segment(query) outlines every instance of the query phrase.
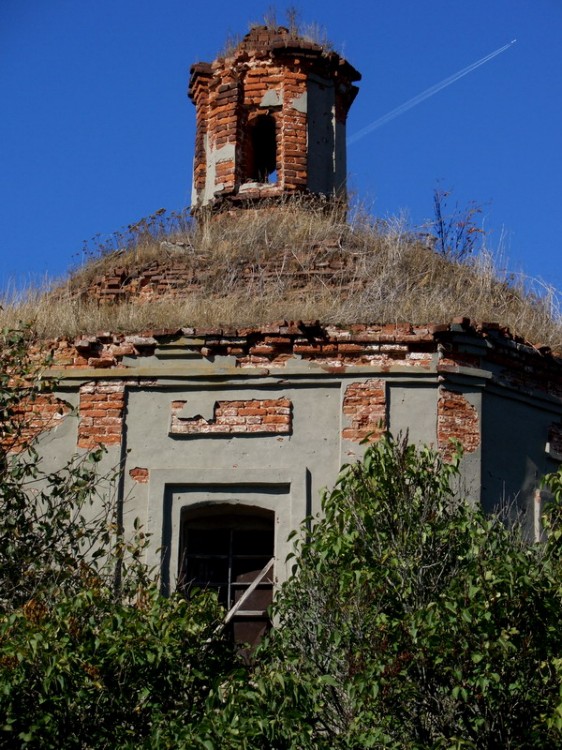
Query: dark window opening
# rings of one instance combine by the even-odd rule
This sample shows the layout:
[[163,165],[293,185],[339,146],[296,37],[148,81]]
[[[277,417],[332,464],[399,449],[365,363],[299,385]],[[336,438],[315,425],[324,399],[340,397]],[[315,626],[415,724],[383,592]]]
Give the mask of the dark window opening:
[[[182,549],[180,571],[180,586],[187,595],[195,589],[211,589],[217,592],[219,600],[228,612],[232,610],[271,561],[274,550],[273,514],[255,516],[239,513],[221,513],[185,518],[182,527]],[[272,566],[231,617],[228,626],[236,643],[257,644],[270,626],[267,610],[272,601],[273,585],[273,568]]]
[[277,170],[276,124],[274,117],[270,115],[259,115],[252,120],[250,130],[250,138],[251,150],[247,179],[263,183],[273,183],[277,181]]

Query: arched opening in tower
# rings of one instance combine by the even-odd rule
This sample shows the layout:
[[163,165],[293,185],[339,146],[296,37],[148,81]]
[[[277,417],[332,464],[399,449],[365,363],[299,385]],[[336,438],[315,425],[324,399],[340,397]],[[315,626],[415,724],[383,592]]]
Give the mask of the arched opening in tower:
[[268,114],[256,116],[251,123],[250,136],[251,152],[248,161],[247,180],[263,183],[275,183],[277,179],[277,170],[276,123],[274,117]]

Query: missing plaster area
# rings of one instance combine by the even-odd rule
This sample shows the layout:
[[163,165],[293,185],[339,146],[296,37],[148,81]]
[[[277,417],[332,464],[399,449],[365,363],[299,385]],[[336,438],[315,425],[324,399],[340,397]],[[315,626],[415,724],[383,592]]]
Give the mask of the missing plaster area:
[[24,398],[17,406],[12,413],[13,431],[7,432],[3,435],[0,444],[2,451],[8,453],[18,453],[26,449],[41,435],[56,428],[72,410],[71,404],[49,393],[37,395],[33,400]]
[[385,430],[387,421],[386,410],[386,386],[384,381],[380,379],[370,379],[363,382],[357,382],[349,384],[346,389],[343,401],[343,413],[349,422],[342,432],[342,439],[355,442],[360,442],[366,439],[370,442],[378,440]]
[[149,469],[142,467],[135,467],[129,470],[129,476],[136,482],[146,484],[149,480]]
[[100,381],[87,383],[80,387],[79,421],[78,430],[78,447],[90,450],[96,449],[100,445],[117,445],[121,444],[125,403],[125,382]]
[[199,436],[236,434],[245,435],[265,434],[269,433],[287,435],[292,433],[293,404],[287,397],[277,399],[257,399],[229,401],[217,401],[213,404],[212,415],[208,419],[200,415],[189,416],[185,413],[186,401],[173,401],[171,405],[171,421],[169,434],[177,436]]
[[277,183],[277,149],[276,126],[275,118],[269,114],[260,114],[251,119],[249,123],[249,147],[247,157],[245,180],[263,183]]
[[445,459],[451,460],[455,452],[454,439],[459,441],[465,453],[474,453],[480,445],[480,435],[479,416],[476,409],[462,393],[456,393],[441,386],[438,402],[438,445]]

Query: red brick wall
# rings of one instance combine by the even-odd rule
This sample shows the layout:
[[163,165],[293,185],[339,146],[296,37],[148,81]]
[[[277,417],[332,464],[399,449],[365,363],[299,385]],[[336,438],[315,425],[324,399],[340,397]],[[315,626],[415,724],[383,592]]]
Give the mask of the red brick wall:
[[226,434],[255,434],[264,433],[289,434],[292,430],[292,402],[286,398],[257,400],[216,401],[213,418],[208,421],[200,417],[185,418],[180,415],[187,401],[174,401],[171,406],[172,410],[170,434],[179,435]]
[[125,384],[121,382],[114,382],[100,381],[93,383],[87,383],[80,388],[80,393],[78,439],[78,447],[91,450],[100,445],[113,445],[122,443],[123,416],[125,400]]
[[14,415],[14,424],[20,424],[14,434],[6,436],[2,442],[2,449],[10,452],[17,453],[23,450],[33,442],[41,433],[53,429],[71,410],[70,405],[52,394],[39,394],[32,400],[24,400],[20,402],[19,407]]
[[447,460],[451,459],[454,452],[454,447],[451,443],[451,439],[459,440],[465,453],[472,453],[479,447],[481,438],[478,412],[474,406],[470,404],[463,394],[454,392],[441,387],[438,402],[437,424],[438,446]]
[[[206,137],[208,150],[215,151],[228,144],[235,146],[234,160],[228,153],[216,164],[215,179],[216,196],[235,196],[244,183],[250,182],[252,150],[249,124],[253,117],[263,114],[274,118],[276,127],[277,160],[277,182],[242,191],[239,196],[249,199],[295,193],[306,189],[308,181],[307,114],[292,104],[307,93],[307,77],[312,73],[334,81],[336,90],[336,108],[338,120],[343,121],[358,89],[351,82],[360,79],[359,73],[335,53],[326,51],[319,45],[291,34],[288,29],[260,27],[253,29],[233,51],[211,63],[198,63],[192,67],[188,94],[196,106],[196,132],[194,186],[201,200],[205,187],[208,164],[204,143]],[[266,92],[277,93],[277,100],[261,104]]]
[[358,442],[368,437],[371,441],[378,439],[386,428],[386,390],[385,381],[378,379],[372,379],[364,382],[351,383],[346,389],[343,402],[343,412],[349,420],[349,425],[342,430],[342,439]]

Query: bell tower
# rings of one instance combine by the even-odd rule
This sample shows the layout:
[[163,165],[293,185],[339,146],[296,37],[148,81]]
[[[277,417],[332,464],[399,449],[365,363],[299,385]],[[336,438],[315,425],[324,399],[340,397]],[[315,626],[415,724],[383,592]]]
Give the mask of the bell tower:
[[197,63],[192,66],[188,94],[196,106],[196,137],[192,200],[192,209],[229,202],[235,204],[250,203],[302,193],[327,196],[346,195],[346,122],[348,111],[358,91],[354,83],[360,79],[358,71],[336,53],[283,27],[254,27],[233,51],[211,63]]

